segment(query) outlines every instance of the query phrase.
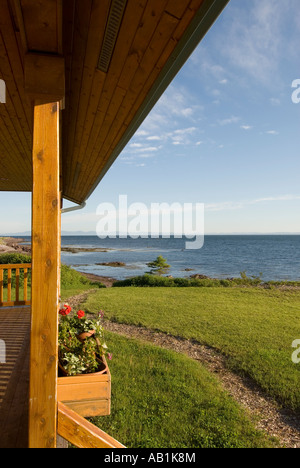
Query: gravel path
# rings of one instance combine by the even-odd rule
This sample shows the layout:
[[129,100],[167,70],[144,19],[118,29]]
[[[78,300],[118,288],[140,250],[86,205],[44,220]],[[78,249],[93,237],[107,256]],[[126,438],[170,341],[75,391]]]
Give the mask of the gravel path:
[[[250,378],[240,376],[234,373],[227,368],[225,357],[211,348],[203,345],[199,343],[183,339],[145,328],[132,325],[128,325],[105,321],[104,325],[105,329],[129,338],[135,338],[144,342],[148,342],[160,347],[182,353],[204,365],[211,372],[217,376],[223,387],[238,403],[248,411],[257,428],[263,430],[271,436],[276,437],[282,445],[288,448],[300,448],[300,416],[287,409],[280,408],[278,404],[261,390]],[[69,304],[76,308],[83,303],[92,292],[87,292],[69,300]]]

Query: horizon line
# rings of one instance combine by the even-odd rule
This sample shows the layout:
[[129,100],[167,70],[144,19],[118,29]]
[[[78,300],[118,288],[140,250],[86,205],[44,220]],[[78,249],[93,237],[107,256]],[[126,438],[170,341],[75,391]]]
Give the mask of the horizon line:
[[[221,235],[233,235],[231,236],[240,235],[300,235],[300,232],[227,232],[212,232],[208,233],[205,233],[204,236]],[[138,238],[142,237],[141,236],[149,238],[163,237],[177,237],[177,238],[202,236],[204,234],[194,234],[196,233],[186,234],[182,235],[182,233],[178,234],[174,233],[141,233]],[[66,236],[71,235],[77,236],[84,235],[88,236],[99,237],[96,232],[92,231],[62,231],[61,236]],[[0,237],[10,237],[23,236],[27,237],[31,236],[31,231],[24,231],[24,232],[4,234],[0,234]],[[113,238],[113,236],[117,238],[121,237],[130,238],[132,237],[126,233],[107,233],[106,238]]]

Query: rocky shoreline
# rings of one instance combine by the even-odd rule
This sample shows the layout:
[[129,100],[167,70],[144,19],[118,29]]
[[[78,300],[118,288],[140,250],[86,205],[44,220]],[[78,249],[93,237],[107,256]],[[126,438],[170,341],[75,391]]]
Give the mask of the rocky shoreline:
[[22,243],[26,241],[23,239],[14,238],[8,237],[3,237],[5,238],[0,238],[0,254],[3,253],[17,253],[31,255],[31,245],[22,245]]
[[[24,239],[20,238],[4,237],[0,237],[0,254],[11,254],[16,253],[31,256],[32,249],[30,244],[28,245]],[[86,273],[85,272],[79,271],[82,275],[95,282],[100,282],[108,287],[112,287],[113,284],[119,280],[109,277]],[[75,253],[84,252],[108,252],[114,249],[96,248],[81,248],[63,247],[61,251],[66,252]],[[293,282],[287,284],[283,281],[281,282],[271,282],[273,288],[284,290],[300,290],[300,284]],[[115,262],[98,263],[95,265],[119,268],[129,268],[125,263],[114,261]],[[215,280],[217,279],[201,274],[192,274],[187,279],[194,280],[192,279],[201,280]],[[254,285],[259,288],[267,289],[271,288],[269,282],[261,282]],[[185,272],[191,272],[195,270],[186,267]],[[236,278],[227,278],[226,281],[234,281]],[[77,269],[79,267],[87,266],[89,265],[76,265]],[[247,287],[247,285],[240,284],[240,287]],[[173,278],[171,275],[169,278]]]
[[112,287],[114,283],[116,283],[118,280],[114,278],[96,275],[80,271],[80,274],[88,279],[93,282],[99,282],[106,286],[108,288]]
[[[23,238],[0,237],[0,253],[21,253],[31,255],[31,245],[21,245],[26,242]],[[113,249],[101,248],[88,248],[66,247],[62,247],[60,251],[74,254],[78,253],[97,252],[103,253],[111,251]]]
[[101,248],[85,248],[67,247],[62,247],[61,251],[64,252],[75,254],[78,253],[99,252],[103,253],[111,251],[113,249]]

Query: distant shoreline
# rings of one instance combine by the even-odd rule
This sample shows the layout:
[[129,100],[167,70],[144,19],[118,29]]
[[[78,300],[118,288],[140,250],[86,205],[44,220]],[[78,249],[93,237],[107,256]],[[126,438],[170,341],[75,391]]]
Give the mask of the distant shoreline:
[[31,245],[21,245],[25,240],[21,238],[5,237],[0,237],[0,254],[9,253],[18,253],[27,255],[31,255]]
[[81,275],[85,277],[89,280],[93,282],[99,282],[103,284],[108,288],[112,287],[114,283],[116,283],[118,280],[114,278],[87,273],[77,270]]
[[[82,270],[99,278],[110,278],[120,280],[140,276],[147,271],[146,265],[160,253],[165,257],[171,266],[170,273],[174,278],[190,278],[192,274],[221,279],[239,278],[242,273],[251,278],[260,278],[265,282],[271,281],[300,283],[299,270],[300,260],[299,253],[300,241],[299,236],[288,236],[242,237],[226,236],[222,237],[218,236],[208,237],[204,248],[191,253],[182,248],[182,241],[174,239],[158,241],[139,240],[131,241],[111,240],[106,242],[94,237],[90,239],[84,237],[62,238],[62,262],[72,267],[78,271]],[[0,238],[0,253],[31,254],[31,247],[30,238],[14,237]]]
[[[19,253],[27,255],[31,255],[31,246],[26,246],[21,245],[24,239],[7,237],[3,238],[0,237],[0,254],[4,254]],[[81,272],[80,273],[81,275],[94,282],[100,282],[107,287],[112,287],[117,280],[114,278],[103,276]],[[99,249],[95,250],[99,252]],[[102,248],[101,251],[105,251]]]
[[[231,233],[205,233],[205,236],[230,236],[234,237],[235,236],[300,236],[300,232],[265,232],[261,233],[257,232],[252,232],[247,233],[239,232],[235,232]],[[60,237],[98,237],[95,232],[69,232],[63,231]],[[31,237],[31,233],[25,232],[26,233],[14,234],[10,235],[0,234],[0,238],[16,238]],[[128,235],[126,234],[119,233],[116,238],[117,239]],[[151,233],[145,234],[141,233],[141,235],[146,236],[150,239],[152,238]],[[165,234],[170,237],[175,237],[175,234],[169,234]],[[164,234],[160,234],[159,237],[163,237]],[[106,237],[110,237],[109,233]]]

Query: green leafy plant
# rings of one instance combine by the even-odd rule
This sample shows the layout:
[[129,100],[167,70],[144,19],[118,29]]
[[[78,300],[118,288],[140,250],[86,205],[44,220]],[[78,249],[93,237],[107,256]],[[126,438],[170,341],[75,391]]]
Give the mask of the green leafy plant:
[[[29,256],[18,253],[9,253],[0,255],[0,265],[10,265],[27,264],[31,264],[31,257]],[[24,280],[24,271],[22,268],[19,275],[19,286],[23,288]],[[11,283],[12,287],[16,287],[16,273],[14,269],[12,272]],[[8,274],[6,270],[4,270],[3,284],[6,288],[8,284]],[[28,286],[32,285],[31,284],[31,270],[29,270],[27,274]]]
[[105,342],[102,322],[103,316],[103,311],[99,312],[97,318],[93,319],[87,318],[85,312],[80,310],[75,314],[71,314],[72,308],[66,303],[59,313],[60,314],[59,329],[59,361],[61,370],[69,376],[73,376],[81,374],[88,374],[98,372],[103,364],[103,359],[105,356],[111,361],[112,355],[108,352],[108,348]]
[[152,275],[156,275],[160,276],[164,274],[167,274],[170,268],[170,265],[167,264],[167,260],[162,257],[163,256],[158,256],[156,260],[147,264],[148,267],[151,268],[150,273]]

